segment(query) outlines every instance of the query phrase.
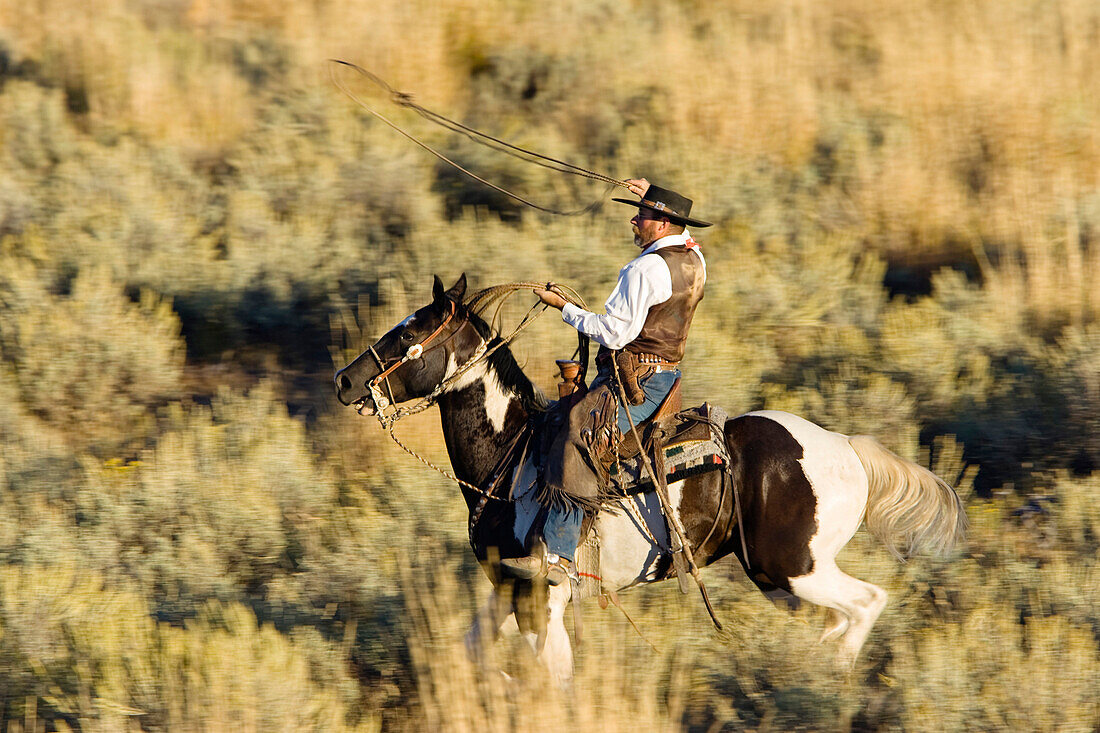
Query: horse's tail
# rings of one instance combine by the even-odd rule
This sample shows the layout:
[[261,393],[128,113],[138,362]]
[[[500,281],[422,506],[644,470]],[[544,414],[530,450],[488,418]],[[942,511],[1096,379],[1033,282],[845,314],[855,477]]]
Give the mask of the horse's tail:
[[899,558],[918,552],[947,553],[965,536],[968,523],[962,502],[955,490],[934,473],[889,451],[870,436],[852,436],[848,439],[869,477],[869,493],[865,519],[869,531],[881,540]]

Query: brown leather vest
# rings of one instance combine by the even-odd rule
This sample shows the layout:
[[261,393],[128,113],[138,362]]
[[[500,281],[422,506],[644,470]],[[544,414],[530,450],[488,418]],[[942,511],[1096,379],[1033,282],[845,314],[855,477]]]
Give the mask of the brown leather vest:
[[650,308],[646,320],[638,337],[624,347],[627,351],[656,355],[669,362],[680,362],[684,355],[686,341],[696,307],[703,297],[704,273],[700,258],[683,245],[675,245],[660,248],[654,252],[663,258],[671,274],[672,294],[669,299]]

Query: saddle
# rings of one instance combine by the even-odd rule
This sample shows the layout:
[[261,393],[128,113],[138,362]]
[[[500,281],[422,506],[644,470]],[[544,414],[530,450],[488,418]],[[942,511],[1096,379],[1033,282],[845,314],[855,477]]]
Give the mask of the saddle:
[[682,395],[678,378],[668,394],[652,415],[623,436],[618,433],[614,396],[610,393],[604,403],[591,412],[582,435],[588,447],[588,462],[599,479],[604,496],[619,496],[652,490],[652,480],[642,471],[643,451],[650,456],[657,471],[664,467],[668,481],[676,481],[699,473],[722,468],[726,462],[722,430],[726,417],[724,412],[706,403],[686,410],[682,409]]
[[[722,409],[707,403],[682,410],[682,395],[678,379],[654,414],[635,427],[641,443],[634,437],[634,430],[621,437],[616,427],[613,397],[609,394],[608,403],[593,411],[589,447],[589,461],[601,484],[601,494],[606,500],[654,490],[651,479],[643,467],[643,449],[658,471],[664,471],[667,484],[702,473],[723,469],[728,462],[723,433],[727,415]],[[501,484],[507,484],[507,500],[515,500],[520,467],[528,461],[532,461],[541,483],[541,473],[552,442],[560,431],[566,429],[570,410],[584,392],[566,393],[546,411],[538,414],[517,434],[500,462],[491,473],[486,489],[493,494]]]

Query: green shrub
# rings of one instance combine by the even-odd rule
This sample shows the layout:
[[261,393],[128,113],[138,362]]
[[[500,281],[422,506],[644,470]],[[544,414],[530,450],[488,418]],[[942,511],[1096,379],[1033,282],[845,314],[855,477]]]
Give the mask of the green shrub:
[[300,424],[286,416],[285,408],[271,399],[270,388],[258,388],[246,398],[225,393],[208,408],[174,406],[167,415],[168,427],[139,463],[89,463],[74,507],[80,520],[80,535],[93,566],[135,580],[147,598],[170,612],[190,614],[207,598],[235,599],[268,597],[270,583],[293,574],[319,550],[324,522],[334,509],[336,487],[331,477],[314,463]]
[[1100,682],[1100,663],[1091,631],[1073,626],[1063,618],[1034,619],[1023,625],[990,607],[970,615],[962,624],[951,624],[917,633],[901,645],[889,670],[898,680],[905,702],[905,725],[914,729],[959,730],[1011,730],[1023,728],[1047,730],[1090,730],[1100,721],[1100,704],[1093,693]]
[[1048,367],[1058,395],[1066,404],[1066,419],[1060,432],[1061,455],[1065,457],[1076,471],[1083,473],[1100,470],[1100,369],[1096,368],[1100,360],[1100,328],[1095,324],[1089,328],[1068,330],[1052,356]]
[[30,411],[55,428],[66,428],[66,434],[81,448],[111,450],[141,442],[155,430],[151,409],[169,399],[179,396],[182,388],[183,344],[179,336],[179,323],[168,303],[149,291],[142,294],[139,304],[131,302],[103,268],[78,272],[64,295],[54,294],[47,276],[24,259],[5,258],[0,276],[0,297],[5,305],[0,314],[0,351],[18,385],[20,400]]

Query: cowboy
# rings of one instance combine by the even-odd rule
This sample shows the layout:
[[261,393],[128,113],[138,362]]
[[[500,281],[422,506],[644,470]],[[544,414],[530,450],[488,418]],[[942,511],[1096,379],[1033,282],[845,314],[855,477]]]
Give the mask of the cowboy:
[[[586,509],[598,509],[601,497],[593,460],[593,444],[602,426],[592,420],[607,408],[618,415],[607,422],[617,427],[618,435],[626,435],[656,411],[681,375],[679,367],[694,312],[702,297],[707,268],[701,252],[686,227],[705,227],[711,224],[689,217],[692,201],[673,191],[652,185],[645,178],[625,181],[641,201],[616,198],[612,200],[638,208],[631,220],[635,245],[643,252],[620,270],[617,285],[605,303],[605,314],[591,313],[565,301],[552,283],[535,291],[543,303],[562,311],[563,320],[601,345],[597,358],[597,376],[586,395],[570,411],[568,429],[559,434],[550,451],[545,471],[544,503],[549,511],[542,531],[547,552],[502,561],[503,570],[514,577],[531,578],[545,574],[550,585],[558,585],[570,576]],[[629,405],[624,409],[619,408],[618,389],[611,389],[616,371]]]

